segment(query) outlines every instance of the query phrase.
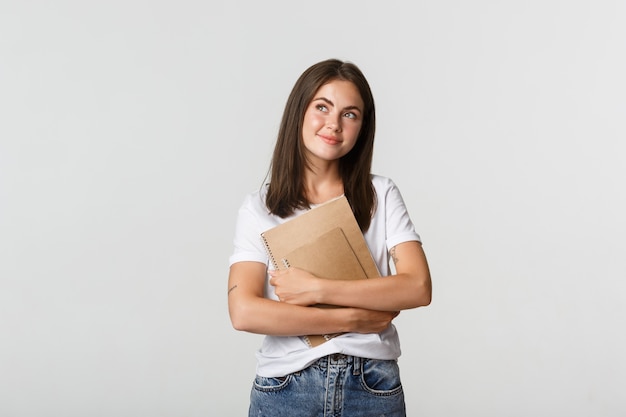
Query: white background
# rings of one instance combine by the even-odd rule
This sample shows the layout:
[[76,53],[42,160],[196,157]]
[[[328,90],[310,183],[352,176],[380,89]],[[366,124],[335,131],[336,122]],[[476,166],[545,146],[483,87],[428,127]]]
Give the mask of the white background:
[[401,189],[429,257],[434,283],[434,301],[429,307],[403,313],[396,321],[403,343],[402,368],[409,416],[622,416],[626,415],[625,242],[626,3],[622,1],[357,1],[308,3],[288,1],[4,1],[0,6],[0,416],[245,416],[260,336],[234,332],[227,316],[226,284],[235,214],[245,194],[258,188],[264,179],[285,100],[300,72],[317,61],[333,57],[354,61],[368,77],[376,99],[378,119],[374,172],[393,178]]

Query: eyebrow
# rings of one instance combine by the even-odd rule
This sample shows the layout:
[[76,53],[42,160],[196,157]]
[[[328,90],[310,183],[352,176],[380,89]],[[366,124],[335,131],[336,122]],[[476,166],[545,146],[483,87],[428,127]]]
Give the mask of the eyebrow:
[[[316,97],[318,98],[314,98],[313,101],[320,100],[321,100],[329,104],[334,107],[335,106],[333,102],[325,97]],[[342,109],[343,110],[357,110],[362,113],[362,111],[358,106],[354,105],[350,106],[348,106]]]

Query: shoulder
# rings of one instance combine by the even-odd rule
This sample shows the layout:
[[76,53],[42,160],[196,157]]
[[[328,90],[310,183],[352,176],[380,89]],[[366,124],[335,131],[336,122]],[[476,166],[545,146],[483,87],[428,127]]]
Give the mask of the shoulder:
[[246,195],[245,196],[242,203],[240,207],[240,211],[249,211],[258,215],[264,215],[268,214],[268,210],[266,205],[265,200],[267,193],[267,185],[264,185],[259,189],[251,192]]
[[389,209],[396,207],[404,207],[405,205],[403,197],[397,185],[391,178],[379,175],[372,175],[372,183],[375,189],[378,205],[387,207]]
[[391,178],[375,174],[371,174],[371,180],[377,195],[380,197],[385,195],[389,193],[389,192],[393,190],[397,190],[397,186]]

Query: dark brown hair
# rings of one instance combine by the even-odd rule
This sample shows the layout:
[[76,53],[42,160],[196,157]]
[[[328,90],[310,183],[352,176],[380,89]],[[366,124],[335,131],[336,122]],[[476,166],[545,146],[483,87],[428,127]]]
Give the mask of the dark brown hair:
[[334,80],[351,81],[358,89],[364,104],[362,125],[354,148],[339,160],[339,169],[344,187],[344,194],[349,202],[362,231],[366,231],[369,227],[376,202],[376,196],[371,180],[371,170],[375,130],[375,110],[374,101],[369,84],[359,68],[354,64],[334,59],[329,59],[310,66],[297,80],[287,100],[272,158],[270,182],[265,204],[271,213],[283,218],[293,214],[294,210],[311,207],[304,193],[304,175],[307,164],[303,146],[302,131],[304,115],[309,104],[320,87]]

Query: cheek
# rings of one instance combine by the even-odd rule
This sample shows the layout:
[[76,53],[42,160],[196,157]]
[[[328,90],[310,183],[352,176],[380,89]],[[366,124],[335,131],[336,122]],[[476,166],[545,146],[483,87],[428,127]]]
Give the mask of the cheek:
[[318,116],[314,115],[307,115],[309,116],[305,116],[304,122],[304,126],[315,130],[319,130],[324,124],[324,122],[322,118]]
[[344,128],[344,134],[347,133],[350,135],[352,142],[356,142],[361,130],[361,126],[360,124],[358,125],[354,125]]

